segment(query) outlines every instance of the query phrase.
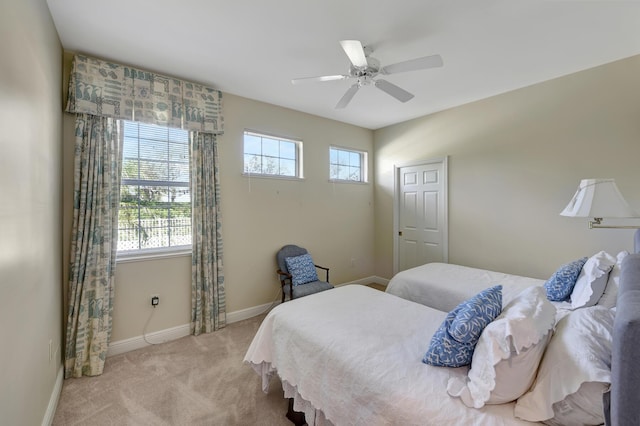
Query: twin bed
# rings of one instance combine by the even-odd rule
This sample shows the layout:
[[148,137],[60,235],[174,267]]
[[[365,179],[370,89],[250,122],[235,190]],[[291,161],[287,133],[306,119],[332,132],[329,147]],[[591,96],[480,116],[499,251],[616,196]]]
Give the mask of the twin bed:
[[387,286],[386,292],[445,312],[451,311],[462,301],[466,300],[481,291],[494,285],[502,285],[503,304],[507,304],[514,297],[528,287],[544,285],[545,281],[538,279],[445,263],[430,263],[399,272],[391,279]]
[[[539,403],[535,395],[503,403],[481,402],[476,409],[468,391],[459,390],[472,382],[472,370],[480,371],[475,356],[471,367],[440,367],[423,363],[422,359],[432,338],[451,310],[467,298],[492,285],[502,284],[504,309],[518,304],[522,294],[538,294],[544,281],[449,265],[439,264],[432,266],[432,282],[419,280],[425,269],[404,273],[399,278],[418,281],[411,284],[391,282],[387,293],[356,285],[348,285],[280,305],[267,315],[248,350],[244,360],[262,377],[262,390],[268,392],[270,379],[276,374],[280,377],[286,398],[292,398],[294,411],[303,413],[309,425],[518,425],[537,424],[526,420],[527,410]],[[599,382],[611,382],[611,390],[600,399],[606,383],[595,391],[599,401],[557,401],[552,410],[565,412],[545,421],[550,424],[584,424],[586,417],[567,417],[568,407],[572,404],[600,407],[591,419],[608,418],[611,425],[640,425],[640,394],[635,390],[640,378],[637,367],[640,358],[640,253],[626,256],[622,265],[616,310],[596,306],[569,317],[543,338],[547,353],[554,350],[563,356],[562,344],[581,345],[567,331],[574,323],[583,326],[582,312],[592,312],[599,322],[586,321],[595,328],[580,332],[586,336],[597,335],[600,339],[585,346],[577,360],[594,358],[595,344],[606,346],[596,373]],[[539,373],[535,386],[546,386],[542,371],[553,379],[554,362],[543,363],[531,371],[532,380]],[[573,387],[563,394],[581,395],[592,382],[569,379]],[[515,357],[498,364],[493,367],[515,368]],[[560,302],[554,306],[544,305],[547,310],[559,311],[564,308]],[[520,347],[522,357],[535,351]],[[570,373],[574,367],[570,365],[562,368]],[[495,391],[500,380],[495,373]],[[415,292],[415,286],[428,290]],[[542,389],[544,395],[556,392]],[[484,351],[478,342],[477,353]],[[567,363],[562,357],[558,364]]]

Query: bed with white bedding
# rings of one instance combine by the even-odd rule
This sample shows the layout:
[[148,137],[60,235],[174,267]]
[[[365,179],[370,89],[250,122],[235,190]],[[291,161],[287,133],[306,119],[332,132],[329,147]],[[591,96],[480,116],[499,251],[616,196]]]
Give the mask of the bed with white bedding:
[[498,284],[503,286],[503,304],[507,304],[516,295],[528,287],[544,285],[545,281],[538,279],[452,264],[440,263],[429,263],[397,273],[387,285],[386,292],[442,311],[450,311],[463,301],[473,296],[484,289]]
[[[542,362],[530,371],[536,381],[526,393],[511,402],[502,403],[483,400],[473,408],[478,399],[470,384],[474,377],[487,375],[480,354],[494,353],[496,348],[478,343],[470,366],[454,368],[432,366],[421,362],[430,341],[448,315],[446,310],[439,310],[398,297],[361,286],[346,286],[282,304],[267,314],[244,359],[262,378],[262,388],[267,393],[270,379],[276,374],[280,377],[286,397],[294,401],[293,409],[304,413],[308,425],[459,425],[504,425],[537,424],[522,419],[538,418],[548,424],[567,424],[566,418],[578,419],[611,417],[611,425],[640,425],[640,394],[636,390],[640,377],[640,349],[640,255],[631,255],[626,258],[619,273],[619,291],[616,309],[595,306],[576,310],[555,325],[537,347],[545,351]],[[490,363],[496,392],[500,383],[509,385],[509,378],[499,367],[515,368],[520,362],[508,348],[503,360]],[[517,296],[507,288],[503,313],[482,332],[481,340],[510,308],[518,305],[521,294],[541,292],[540,286],[519,282],[525,289]],[[601,408],[572,417],[576,401]],[[527,347],[518,345],[517,355],[527,357],[535,346]],[[549,384],[567,372],[572,373],[551,388]],[[602,399],[602,393],[610,384],[612,389]],[[572,424],[587,424],[585,420],[577,420]],[[576,349],[576,344],[583,344],[583,349]]]
[[449,396],[446,391],[448,379],[455,377],[464,378],[469,368],[442,368],[423,364],[421,360],[432,336],[446,316],[446,312],[436,310],[359,285],[348,285],[280,305],[269,314],[261,326],[244,359],[262,376],[263,390],[267,392],[271,376],[277,373],[282,382],[286,397],[295,399],[294,410],[304,412],[307,424],[404,425],[524,425],[531,424],[513,417],[513,404],[491,405],[479,410],[466,407],[460,400]]

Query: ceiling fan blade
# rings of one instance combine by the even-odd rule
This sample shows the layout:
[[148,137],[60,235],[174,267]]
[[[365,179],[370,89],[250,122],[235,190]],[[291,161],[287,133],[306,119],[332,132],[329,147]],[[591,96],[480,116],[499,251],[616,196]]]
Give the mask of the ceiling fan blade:
[[389,65],[382,68],[380,72],[383,74],[391,74],[403,72],[419,70],[440,67],[444,64],[440,55],[425,56],[427,57],[418,58]]
[[354,67],[367,67],[368,64],[365,53],[364,48],[360,41],[356,40],[343,40],[339,42],[346,54],[349,58]]
[[330,75],[328,76],[324,76],[312,77],[292,79],[291,81],[294,85],[302,83],[313,82],[324,82],[329,81],[342,80],[350,77],[347,75]]
[[336,105],[335,108],[338,109],[342,109],[346,107],[359,89],[359,85],[356,83],[350,87],[340,100]]
[[398,100],[402,102],[406,102],[413,98],[414,95],[395,85],[385,80],[379,79],[375,81],[375,86]]

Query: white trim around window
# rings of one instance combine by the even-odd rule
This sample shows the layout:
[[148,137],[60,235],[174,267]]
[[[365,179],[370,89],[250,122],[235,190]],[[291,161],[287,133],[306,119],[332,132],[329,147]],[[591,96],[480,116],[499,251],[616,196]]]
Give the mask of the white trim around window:
[[117,252],[116,261],[118,263],[122,263],[135,262],[148,260],[187,256],[191,256],[192,252],[192,246],[178,246],[176,247],[171,247],[152,249],[148,249],[125,251],[121,251]]
[[368,153],[365,151],[333,145],[329,146],[329,181],[336,183],[347,183],[364,184],[368,183]]
[[129,261],[161,257],[180,256],[191,253],[191,229],[192,225],[190,188],[189,135],[187,131],[179,129],[123,120],[121,136],[123,147],[119,218],[118,225],[118,242],[117,261]]
[[243,175],[250,177],[288,179],[304,179],[303,164],[303,144],[302,140],[245,129],[243,133]]

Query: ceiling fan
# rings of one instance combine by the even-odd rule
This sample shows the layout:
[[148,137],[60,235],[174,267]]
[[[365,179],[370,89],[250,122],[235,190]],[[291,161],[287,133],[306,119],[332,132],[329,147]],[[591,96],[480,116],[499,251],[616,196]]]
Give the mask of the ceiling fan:
[[440,67],[444,64],[440,55],[433,55],[405,61],[381,67],[378,60],[370,56],[372,52],[370,48],[363,46],[359,40],[343,40],[339,42],[351,62],[348,74],[343,74],[303,78],[293,79],[291,84],[298,84],[308,82],[322,82],[349,79],[356,79],[355,83],[351,86],[336,105],[336,109],[345,108],[360,88],[367,85],[373,85],[401,102],[407,102],[415,96],[392,83],[380,78],[373,80],[380,74],[384,75]]

